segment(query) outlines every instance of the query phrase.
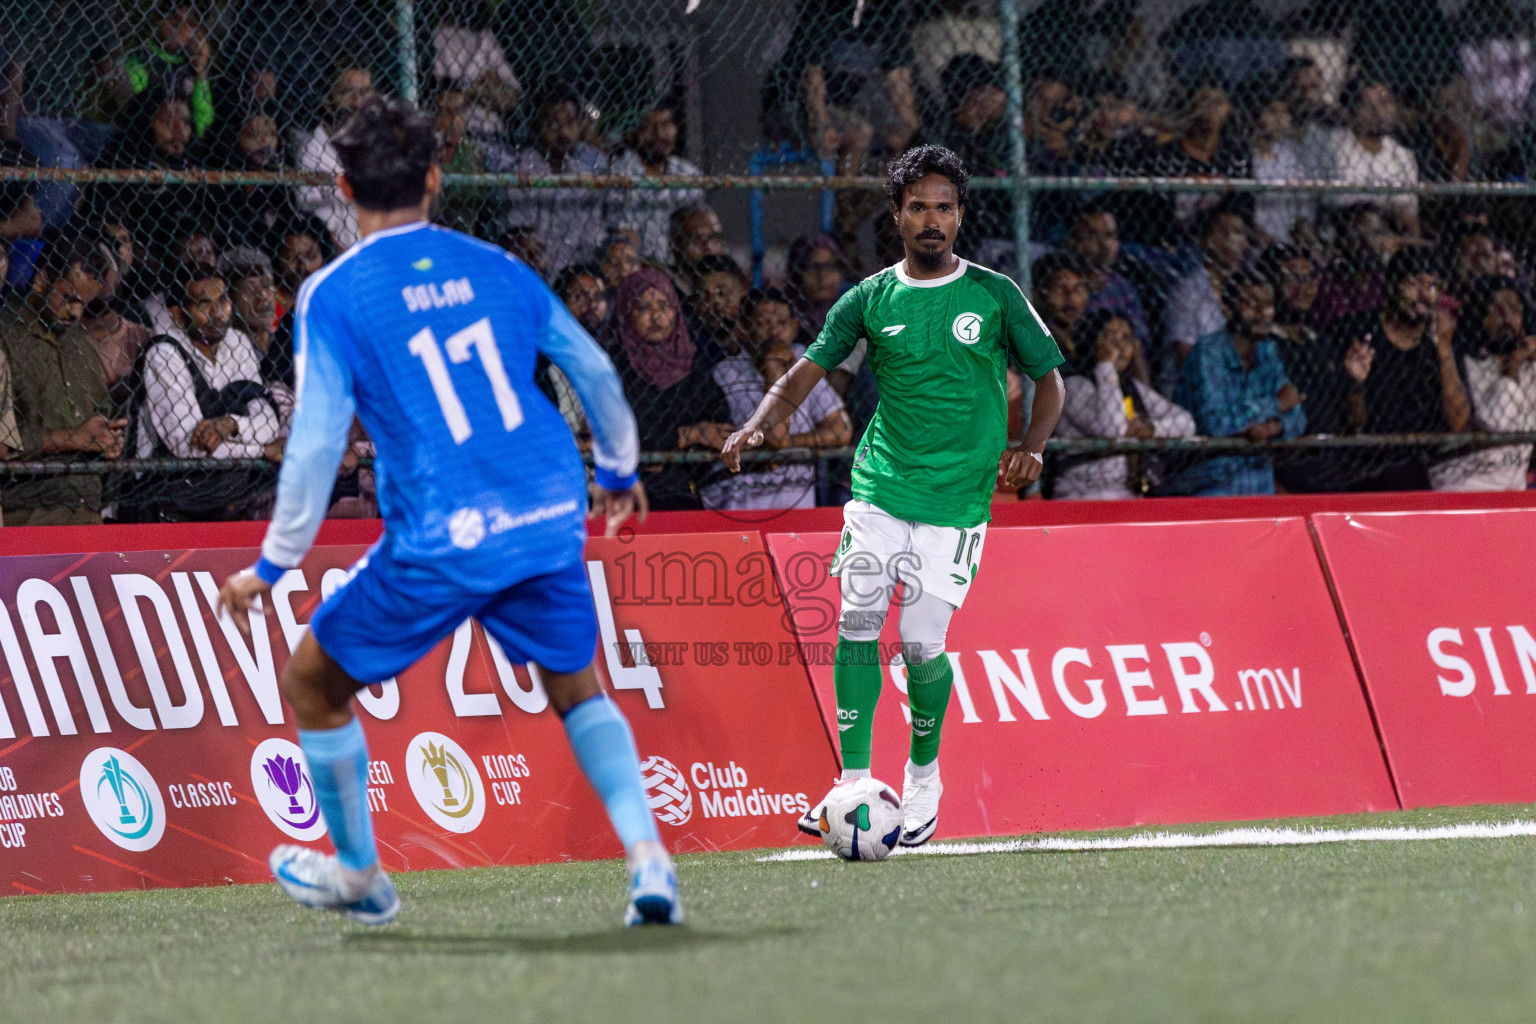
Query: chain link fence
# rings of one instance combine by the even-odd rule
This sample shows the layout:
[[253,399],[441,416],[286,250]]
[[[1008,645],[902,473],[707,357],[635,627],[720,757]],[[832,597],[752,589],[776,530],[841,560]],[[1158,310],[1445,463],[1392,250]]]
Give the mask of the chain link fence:
[[[1064,350],[1068,406],[1052,447],[1043,491],[1055,498],[1367,489],[1524,489],[1536,435],[1536,313],[1529,304],[1536,16],[1516,0],[1273,0],[834,0],[10,0],[0,11],[0,232],[4,265],[1,503],[7,524],[260,518],[269,513],[292,403],[292,304],[302,280],[356,240],[356,222],[336,191],[330,135],[370,92],[403,96],[435,115],[446,183],[436,219],[505,246],[538,270],[614,357],[640,424],[648,485],[659,507],[774,508],[846,498],[851,452],[878,402],[878,383],[859,353],[834,373],[740,477],[726,477],[711,455],[816,332],[839,293],[902,255],[879,191],[886,162],[917,142],[950,146],[972,170],[973,199],[956,250],[1019,280]],[[359,426],[338,479],[332,515],[374,515],[372,448]],[[581,409],[557,369],[541,367],[537,381],[585,444]],[[1009,389],[1027,415],[1030,382],[1011,373]]]

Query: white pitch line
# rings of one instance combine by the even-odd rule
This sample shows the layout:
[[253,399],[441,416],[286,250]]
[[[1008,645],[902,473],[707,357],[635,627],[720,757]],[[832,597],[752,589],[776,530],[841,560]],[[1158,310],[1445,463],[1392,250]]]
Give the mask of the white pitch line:
[[[1536,836],[1536,821],[1521,820],[1502,823],[1473,823],[1425,828],[1398,826],[1338,829],[1240,828],[1204,834],[1163,832],[1093,839],[1042,838],[984,842],[949,842],[895,850],[894,855],[964,856],[981,854],[1035,852],[1083,852],[1214,847],[1264,847],[1356,842],[1392,842],[1470,839],[1495,839]],[[828,860],[835,858],[830,849],[796,848],[757,858],[759,863]]]

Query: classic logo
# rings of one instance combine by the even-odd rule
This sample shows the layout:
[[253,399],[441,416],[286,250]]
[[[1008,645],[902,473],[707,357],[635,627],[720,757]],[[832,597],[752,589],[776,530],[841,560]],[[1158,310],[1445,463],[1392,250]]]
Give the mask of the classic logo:
[[146,851],[156,846],[164,834],[166,820],[164,800],[156,782],[144,765],[126,751],[103,746],[91,752],[82,762],[79,779],[81,795],[88,815],[105,837],[119,847],[136,852]]
[[253,789],[262,808],[274,825],[285,834],[298,840],[313,841],[325,836],[326,826],[320,811],[312,779],[302,752],[296,744],[281,738],[268,738],[256,747],[249,765]]
[[477,508],[461,508],[453,513],[449,520],[448,527],[450,539],[454,546],[466,550],[472,549],[479,545],[486,535],[485,518]]
[[691,818],[693,809],[692,794],[684,775],[674,764],[662,757],[653,755],[641,762],[642,781],[645,787],[648,805],[662,822],[672,825],[682,825]]
[[891,325],[881,329],[881,333],[888,336],[894,336],[900,333],[905,328],[905,324]]
[[413,738],[407,748],[406,761],[408,776],[413,795],[424,811],[441,827],[456,833],[471,832],[480,825],[485,813],[484,784],[470,756],[451,738],[437,732],[424,732]]
[[958,315],[952,324],[952,333],[955,339],[963,344],[972,345],[980,340],[983,322],[983,318],[977,314],[968,312]]

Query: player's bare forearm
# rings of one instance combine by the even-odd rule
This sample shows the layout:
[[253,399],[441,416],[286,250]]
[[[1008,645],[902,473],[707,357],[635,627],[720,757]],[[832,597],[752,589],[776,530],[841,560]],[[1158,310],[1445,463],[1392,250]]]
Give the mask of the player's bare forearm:
[[722,462],[734,473],[740,470],[740,454],[743,450],[761,445],[767,432],[788,418],[804,401],[813,389],[826,375],[826,370],[807,358],[802,357],[770,389],[746,423],[726,440],[721,453]]
[[1053,369],[1035,382],[1035,392],[1031,411],[1030,424],[1020,445],[1027,451],[1043,452],[1046,443],[1055,431],[1064,407],[1064,384],[1058,371]]
[[1064,405],[1064,386],[1058,372],[1053,368],[1049,373],[1037,380],[1029,427],[1022,442],[1004,452],[999,463],[999,474],[1007,487],[1029,486],[1040,478],[1044,464],[1043,455],[1046,443],[1057,425]]
[[742,429],[747,430],[768,430],[788,418],[805,400],[813,389],[826,375],[826,371],[812,360],[802,356],[781,379],[772,386]]

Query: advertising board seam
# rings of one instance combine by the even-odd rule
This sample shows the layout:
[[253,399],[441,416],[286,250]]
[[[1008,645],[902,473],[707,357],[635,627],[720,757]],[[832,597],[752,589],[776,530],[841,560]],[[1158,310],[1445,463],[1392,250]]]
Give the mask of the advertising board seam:
[[[785,622],[789,624],[789,630],[801,655],[800,671],[805,684],[809,689],[815,702],[823,732],[839,771],[843,769],[840,745],[828,726],[829,717],[815,686],[810,671],[810,654],[806,649],[799,631],[794,625],[788,592],[776,561],[770,557],[768,562],[776,582]],[[771,535],[765,532],[760,535],[766,552]],[[836,719],[836,709],[832,708],[832,719]]]
[[1349,652],[1355,675],[1365,703],[1398,808],[1404,807],[1396,767],[1387,747],[1386,737],[1370,690],[1366,683],[1364,669],[1339,591],[1313,516],[1306,517],[1308,535],[1322,571],[1343,639]]

